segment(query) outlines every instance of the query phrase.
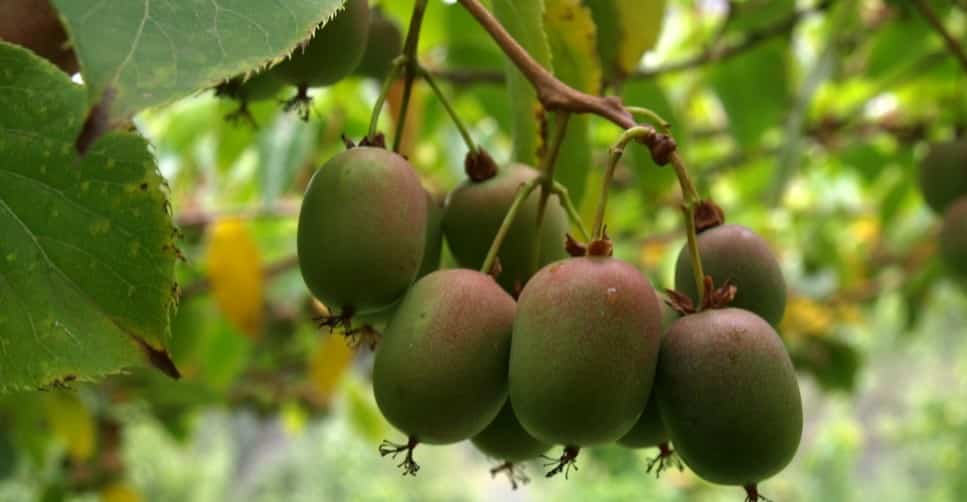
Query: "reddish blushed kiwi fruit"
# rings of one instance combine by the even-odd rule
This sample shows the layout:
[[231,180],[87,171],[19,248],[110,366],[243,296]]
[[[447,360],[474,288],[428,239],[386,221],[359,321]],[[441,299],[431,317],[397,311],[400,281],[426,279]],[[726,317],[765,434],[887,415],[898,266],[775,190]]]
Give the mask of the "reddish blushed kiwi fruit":
[[[538,171],[525,165],[515,164],[500,169],[495,177],[479,182],[468,180],[460,184],[449,194],[443,222],[444,234],[452,254],[460,265],[469,268],[478,268],[482,265],[491,244],[521,184],[532,180],[539,175]],[[526,283],[532,273],[539,267],[567,256],[564,249],[565,235],[569,228],[567,214],[555,196],[548,200],[539,240],[541,257],[534,268],[532,253],[535,248],[535,230],[540,194],[536,189],[522,205],[498,253],[501,271],[497,278],[501,286],[509,292],[514,293]]]
[[401,30],[398,24],[384,15],[378,7],[371,12],[367,43],[365,51],[359,64],[354,73],[360,75],[380,79],[384,78],[391,69],[395,58],[401,55],[403,47],[403,38]]
[[[652,389],[644,410],[633,428],[617,442],[621,445],[632,448],[643,448],[657,445],[668,440],[668,435],[661,418],[657,403],[656,392]],[[674,322],[680,318],[679,314],[664,302],[660,301],[661,317],[661,329],[664,335]]]
[[427,191],[427,225],[424,257],[417,278],[422,277],[438,269],[440,265],[443,239],[442,222],[444,212],[443,203]]
[[[728,224],[706,229],[698,235],[697,241],[704,273],[712,277],[716,286],[720,286],[730,279],[738,289],[731,306],[748,310],[757,314],[774,326],[778,325],[784,315],[787,294],[785,281],[778,261],[766,241],[753,231],[740,225]],[[697,301],[698,297],[690,253],[686,244],[679,253],[675,274],[675,289]]]
[[660,443],[668,441],[668,434],[661,417],[660,411],[657,404],[656,393],[653,389],[646,404],[644,410],[632,429],[618,440],[618,443],[624,446],[632,448],[641,448],[657,446]]
[[72,74],[78,72],[78,62],[75,54],[70,45],[67,35],[55,10],[48,0],[5,0],[0,3],[0,40],[23,46],[42,57],[47,59],[67,73]]
[[967,195],[967,140],[962,139],[953,141],[931,145],[920,165],[919,179],[921,191],[926,202],[937,214],[943,214],[952,203],[961,196]]
[[718,484],[750,486],[777,473],[791,461],[799,445],[803,424],[802,404],[798,385],[790,357],[774,329],[759,316],[743,309],[727,308],[685,316],[673,324],[662,343],[655,384],[660,411],[671,440],[684,463],[703,479]]
[[[442,248],[442,234],[441,223],[443,211],[442,205],[434,196],[427,192],[427,221],[425,247],[422,263],[416,277],[417,279],[421,278],[438,269],[440,264]],[[398,302],[376,312],[371,312],[357,317],[358,321],[381,329],[392,317],[399,305]]]
[[307,187],[299,216],[297,242],[299,262],[302,275],[311,292],[334,312],[339,312],[345,316],[379,311],[396,302],[411,284],[420,269],[426,245],[427,207],[428,198],[416,174],[408,162],[401,156],[381,148],[357,147],[342,152],[331,159],[314,174]]
[[472,442],[476,448],[493,459],[506,462],[518,463],[538,457],[549,449],[551,445],[537,440],[524,430],[514,412],[511,404],[508,399],[497,416],[483,431],[472,438]]
[[302,87],[314,87],[330,85],[342,79],[355,70],[363,55],[367,41],[370,15],[368,0],[347,0],[343,9],[314,33],[302,46],[295,49],[289,58],[278,64],[275,69],[280,78],[291,84]]
[[507,371],[510,340],[516,307],[512,298],[496,284],[490,276],[469,269],[449,269],[434,272],[416,282],[408,292],[391,320],[377,349],[373,372],[373,388],[377,404],[382,413],[396,428],[422,443],[447,444],[467,439],[482,432],[497,416],[507,398]]
[[967,194],[952,204],[945,213],[940,232],[940,247],[941,255],[949,270],[961,278],[967,278]]
[[584,446],[614,441],[625,435],[633,426],[642,412],[651,390],[659,343],[661,313],[656,295],[649,281],[630,264],[608,257],[580,257],[563,260],[544,267],[527,283],[519,298],[510,359],[510,396],[517,417],[526,431],[537,439],[554,444]]

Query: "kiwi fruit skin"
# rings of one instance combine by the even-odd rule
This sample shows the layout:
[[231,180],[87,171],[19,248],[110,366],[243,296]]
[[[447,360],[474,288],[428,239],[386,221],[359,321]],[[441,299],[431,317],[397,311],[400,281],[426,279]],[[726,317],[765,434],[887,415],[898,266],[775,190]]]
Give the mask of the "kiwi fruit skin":
[[[752,230],[740,225],[726,224],[705,230],[698,235],[697,242],[705,276],[711,276],[716,287],[730,280],[737,286],[737,293],[731,305],[754,312],[774,326],[778,326],[785,312],[787,296],[787,287],[779,263],[767,242]],[[698,302],[698,294],[692,267],[691,254],[686,244],[680,252],[676,263],[675,278],[675,288]]]
[[928,206],[938,214],[944,214],[947,209],[954,201],[963,196],[967,195],[967,139],[960,139],[931,145],[920,165],[919,178],[921,192]]
[[403,46],[403,38],[401,30],[398,24],[384,15],[379,9],[374,9],[371,13],[367,45],[361,60],[354,73],[363,76],[379,79],[384,79],[392,68],[394,59],[402,54]]
[[952,204],[947,210],[944,215],[939,236],[941,257],[949,270],[960,279],[967,279],[967,194]]
[[[495,177],[482,182],[464,181],[449,194],[443,221],[444,235],[454,257],[461,266],[472,268],[481,267],[492,243],[521,184],[531,181],[539,175],[539,171],[522,164],[501,167]],[[512,294],[516,294],[539,267],[567,257],[564,246],[566,234],[569,228],[567,213],[555,196],[548,200],[539,238],[534,236],[540,195],[537,189],[523,203],[498,253],[501,272],[496,278],[503,288]],[[540,239],[540,258],[534,262],[535,237]]]
[[657,402],[656,394],[653,390],[640,417],[631,430],[617,441],[620,445],[632,448],[641,448],[652,447],[668,440],[668,434],[661,417]]
[[530,435],[546,443],[585,446],[615,441],[631,430],[643,410],[651,391],[659,343],[661,314],[656,295],[649,281],[630,264],[610,257],[581,257],[562,260],[546,266],[531,278],[520,295],[512,342],[510,369],[510,394],[517,417]]
[[356,69],[365,51],[368,35],[370,15],[368,0],[347,0],[343,9],[314,33],[302,46],[295,49],[289,58],[279,63],[275,68],[280,78],[293,85],[309,87],[320,87],[329,85],[343,79]]
[[[618,440],[619,444],[631,448],[643,448],[655,446],[668,440],[668,434],[661,417],[657,402],[656,393],[653,389],[642,413],[635,425],[625,436]],[[671,325],[682,316],[664,302],[660,300],[661,316],[661,329],[664,337]]]
[[[431,194],[427,191],[427,223],[424,256],[418,272],[415,279],[419,279],[440,268],[442,250],[442,232],[441,223],[443,211],[442,204]],[[382,330],[392,317],[399,305],[399,301],[395,303],[377,311],[373,311],[356,317],[360,322]]]
[[310,291],[334,312],[361,314],[380,311],[397,302],[416,277],[422,263],[426,244],[427,196],[418,177],[408,162],[401,156],[381,148],[357,147],[338,154],[327,162],[314,174],[307,187],[298,221],[297,244],[300,269]]
[[551,445],[537,440],[527,433],[520,424],[508,399],[495,419],[482,431],[472,438],[473,445],[484,454],[499,461],[517,463],[538,457],[549,449]]
[[670,438],[682,460],[699,476],[709,482],[730,485],[754,484],[777,473],[791,461],[799,445],[803,426],[802,401],[792,362],[779,336],[765,320],[747,310],[726,308],[705,311],[683,317],[673,324],[662,343],[655,384],[660,412]]
[[487,275],[469,269],[448,269],[434,272],[416,282],[406,295],[387,327],[376,352],[373,371],[373,388],[377,404],[388,421],[401,431],[423,443],[448,444],[468,439],[480,433],[496,418],[507,398],[507,369],[512,328],[516,306],[512,298]]

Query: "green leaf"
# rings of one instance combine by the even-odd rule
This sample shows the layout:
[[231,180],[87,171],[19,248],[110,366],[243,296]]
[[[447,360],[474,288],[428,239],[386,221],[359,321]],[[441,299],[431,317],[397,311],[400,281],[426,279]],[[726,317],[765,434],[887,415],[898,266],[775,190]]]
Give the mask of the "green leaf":
[[779,126],[786,110],[791,103],[790,80],[788,73],[789,43],[787,39],[781,38],[722,63],[713,70],[712,83],[728,116],[731,132],[739,143],[746,148],[755,146],[764,132],[770,128]]
[[[513,159],[533,166],[537,164],[537,158],[541,143],[539,116],[542,110],[535,91],[530,83],[509,59],[506,63],[508,93],[512,111]],[[508,31],[537,62],[551,70],[551,54],[544,28],[544,0],[539,0],[524,2],[508,0],[492,0],[493,12]]]
[[660,36],[666,7],[666,0],[616,0],[619,25],[622,36],[617,52],[617,64],[621,72],[626,75],[635,70],[644,54],[655,47]]
[[584,0],[584,4],[591,10],[594,23],[597,27],[597,48],[606,81],[621,80],[635,70],[644,54],[655,47],[660,36],[667,2],[663,0],[648,0],[644,2],[640,0]]
[[[544,21],[547,37],[551,50],[556,77],[578,90],[589,93],[596,93],[601,89],[602,72],[595,45],[595,27],[590,11],[577,0],[547,0]],[[568,190],[575,204],[580,204],[586,186],[587,176],[592,160],[588,117],[584,115],[571,115],[557,162],[555,176]]]
[[287,0],[280,2],[253,0],[236,0],[229,2],[185,0],[152,1],[110,0],[95,2],[68,0],[54,0],[76,50],[92,106],[100,101],[109,88],[115,94],[109,105],[109,119],[111,123],[126,119],[142,109],[168,102],[285,55],[295,46],[310,35],[320,21],[331,17],[345,0]]
[[75,156],[74,136],[85,116],[84,90],[55,67],[23,49],[0,42],[0,131],[0,269],[0,391],[38,387],[68,376],[88,380],[143,361],[140,348],[156,350],[155,356],[167,360],[164,351],[170,337],[169,316],[175,306],[174,264],[177,252],[164,182],[143,138],[129,133],[107,134],[83,159]]

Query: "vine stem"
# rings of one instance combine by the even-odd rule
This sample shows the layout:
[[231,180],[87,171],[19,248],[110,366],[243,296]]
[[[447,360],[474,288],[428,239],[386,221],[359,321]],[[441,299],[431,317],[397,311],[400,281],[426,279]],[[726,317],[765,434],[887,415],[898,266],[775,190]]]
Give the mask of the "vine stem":
[[590,241],[591,237],[583,222],[579,212],[573,203],[570,197],[567,188],[555,181],[553,189],[553,193],[558,197],[569,216],[570,221],[577,229],[584,241]]
[[554,176],[558,154],[567,130],[571,113],[563,112],[558,114],[548,147],[541,161],[540,170],[541,189],[537,213],[535,233],[536,237],[533,242],[530,271],[534,272],[541,260],[541,249],[542,239],[540,238],[548,200],[554,189]]
[[468,130],[462,122],[444,94],[428,71],[418,64],[414,64],[418,73],[429,85],[459,131],[466,145],[471,152],[475,152],[477,148]]
[[415,0],[409,26],[404,44],[403,54],[405,58],[404,71],[404,85],[399,116],[397,122],[397,126],[394,134],[393,151],[399,153],[401,145],[414,81],[417,71],[417,51],[422,23],[428,0]]
[[592,230],[592,239],[601,239],[603,236],[603,229],[609,189],[614,172],[627,144],[633,140],[648,137],[654,135],[654,129],[644,126],[634,126],[624,131],[615,144],[609,148],[609,155],[608,164],[602,182],[601,194],[594,223]]
[[641,115],[654,124],[662,132],[669,135],[671,125],[657,113],[648,108],[636,106],[628,106],[626,109],[633,115]]
[[539,101],[547,111],[566,111],[576,113],[591,113],[602,117],[625,129],[635,126],[634,119],[624,107],[619,98],[590,95],[579,91],[567,85],[558,79],[549,71],[532,58],[522,46],[514,39],[494,16],[477,0],[457,0],[491,36],[503,51],[534,87]]
[[701,200],[688,173],[683,159],[675,152],[670,159],[676,173],[682,193],[684,202],[682,206],[682,210],[685,221],[687,241],[698,298],[699,306],[704,302],[704,273],[697,242],[697,233],[694,218],[695,209]]
[[538,177],[520,185],[515,196],[495,237],[481,267],[481,272],[485,273],[489,273],[492,268],[497,256],[499,250],[513,222],[523,203],[526,199],[541,183],[541,178]]
[[932,27],[943,39],[949,51],[957,60],[961,65],[966,72],[967,70],[967,54],[956,38],[950,32],[944,25],[942,21],[934,10],[926,0],[915,0],[914,4]]
[[[368,138],[374,139],[377,132],[379,119],[386,99],[394,81],[399,77],[400,72],[405,65],[406,57],[401,55],[394,59],[391,70],[384,80],[381,90],[373,109],[368,130]],[[402,128],[402,124],[398,124],[398,128]]]

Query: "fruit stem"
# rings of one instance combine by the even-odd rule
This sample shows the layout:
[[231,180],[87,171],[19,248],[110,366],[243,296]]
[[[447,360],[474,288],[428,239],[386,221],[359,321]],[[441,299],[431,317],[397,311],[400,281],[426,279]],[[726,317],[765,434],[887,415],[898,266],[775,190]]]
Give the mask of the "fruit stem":
[[464,125],[455,111],[452,107],[444,94],[428,71],[417,63],[416,66],[416,71],[429,85],[443,106],[460,133],[468,149],[472,152],[477,151],[477,147],[471,137],[467,129]]
[[672,154],[670,159],[676,173],[681,189],[684,202],[682,206],[682,210],[685,221],[687,243],[692,264],[693,275],[696,283],[698,298],[698,305],[702,305],[704,301],[704,273],[697,242],[697,233],[694,219],[695,209],[701,200],[688,173],[683,160],[677,152]]
[[633,140],[653,136],[655,131],[652,128],[644,126],[634,126],[624,131],[617,141],[609,150],[609,158],[607,167],[602,182],[601,194],[594,224],[592,231],[592,239],[601,239],[603,235],[604,220],[606,211],[608,192],[615,169],[622,155],[627,144]]
[[502,223],[497,232],[481,267],[481,272],[488,275],[496,259],[499,250],[523,202],[541,182],[541,178],[538,177],[520,185],[511,205],[508,210]]
[[657,113],[650,109],[638,106],[626,106],[627,111],[635,115],[640,115],[642,116],[651,122],[663,133],[670,134],[670,123],[668,122]]
[[572,225],[576,227],[580,234],[582,239],[586,241],[590,241],[591,237],[587,230],[579,213],[573,202],[569,196],[568,190],[562,184],[555,182],[553,188],[553,193],[559,198],[562,205],[567,212]]
[[[541,189],[537,214],[535,233],[538,237],[533,240],[533,245],[531,256],[530,272],[535,272],[541,260],[541,246],[542,242],[541,235],[545,212],[549,196],[553,193],[555,184],[554,177],[556,162],[567,128],[571,114],[567,112],[557,113],[557,119],[548,147],[543,156],[539,168],[541,184]],[[563,235],[560,244],[564,245]]]
[[379,119],[384,103],[393,83],[398,77],[405,64],[406,59],[405,56],[398,56],[394,60],[390,71],[384,81],[379,95],[373,109],[369,126],[367,138],[374,139],[377,133]]
[[399,115],[393,141],[393,151],[399,154],[403,136],[409,104],[412,92],[413,82],[416,76],[417,56],[417,51],[421,27],[428,0],[415,0],[409,26],[404,44],[403,54],[405,58],[404,75],[404,85]]

